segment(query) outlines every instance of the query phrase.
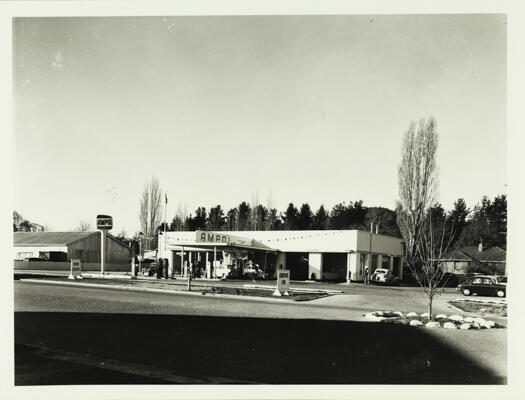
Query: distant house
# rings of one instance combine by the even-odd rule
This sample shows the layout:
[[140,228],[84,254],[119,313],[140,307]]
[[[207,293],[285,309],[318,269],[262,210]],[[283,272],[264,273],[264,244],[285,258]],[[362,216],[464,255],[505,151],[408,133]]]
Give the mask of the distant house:
[[[86,268],[95,270],[100,268],[101,250],[101,231],[90,231],[88,232],[13,232],[15,269],[68,269],[70,259],[80,259]],[[110,270],[129,270],[130,248],[126,245],[108,233],[105,242],[105,262]],[[38,259],[29,261],[26,259]]]
[[452,250],[440,260],[444,264],[446,272],[457,274],[466,274],[477,267],[480,271],[487,271],[491,270],[506,274],[506,251],[497,246],[484,250],[481,244],[478,246],[468,246]]

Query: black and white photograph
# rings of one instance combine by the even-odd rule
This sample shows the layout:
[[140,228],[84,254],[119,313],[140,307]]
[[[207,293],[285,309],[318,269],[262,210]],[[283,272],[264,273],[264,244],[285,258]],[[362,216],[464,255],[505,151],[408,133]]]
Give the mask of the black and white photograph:
[[382,11],[272,12],[195,12],[160,10],[138,13],[119,4],[120,12],[65,9],[52,13],[41,3],[37,13],[26,8],[10,17],[8,150],[10,157],[6,247],[11,327],[4,344],[12,355],[9,382],[12,391],[93,390],[93,398],[111,398],[109,390],[125,389],[130,398],[157,398],[144,388],[161,389],[166,398],[183,398],[178,390],[209,390],[200,396],[238,398],[237,387],[270,399],[287,396],[264,390],[288,387],[291,398],[325,398],[371,387],[454,388],[509,388],[510,327],[520,309],[512,306],[517,264],[506,253],[516,249],[507,233],[509,134],[508,110],[509,16],[505,11],[461,12]]

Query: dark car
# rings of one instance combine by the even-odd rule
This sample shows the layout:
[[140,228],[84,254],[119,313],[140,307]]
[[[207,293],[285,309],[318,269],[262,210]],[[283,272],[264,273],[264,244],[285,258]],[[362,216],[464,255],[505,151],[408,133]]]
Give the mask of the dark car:
[[157,264],[156,260],[150,259],[145,259],[141,261],[142,272],[141,270],[142,275],[149,276],[154,276],[156,273],[157,268]]
[[506,297],[506,285],[499,282],[495,277],[487,276],[475,276],[467,278],[464,282],[457,286],[457,290],[462,292],[466,296],[474,294],[485,296],[491,296]]
[[42,262],[49,261],[43,258],[37,257],[28,257],[30,258],[25,258],[24,261],[37,262]]

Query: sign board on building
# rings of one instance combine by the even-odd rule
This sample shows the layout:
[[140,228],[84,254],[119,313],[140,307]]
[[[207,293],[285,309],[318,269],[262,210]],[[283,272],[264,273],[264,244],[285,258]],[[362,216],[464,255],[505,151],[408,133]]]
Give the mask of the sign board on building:
[[68,279],[83,279],[82,274],[81,276],[82,265],[82,261],[79,259],[71,259],[71,270]]
[[230,235],[224,234],[220,232],[206,231],[196,230],[196,242],[203,243],[210,243],[248,246],[252,245],[252,240],[246,238]]
[[107,215],[97,215],[97,229],[101,229],[110,230],[113,228],[113,221],[111,216]]
[[290,270],[281,269],[277,269],[277,286],[275,292],[272,294],[275,296],[280,296],[282,295],[287,296],[289,295],[288,291],[290,290]]

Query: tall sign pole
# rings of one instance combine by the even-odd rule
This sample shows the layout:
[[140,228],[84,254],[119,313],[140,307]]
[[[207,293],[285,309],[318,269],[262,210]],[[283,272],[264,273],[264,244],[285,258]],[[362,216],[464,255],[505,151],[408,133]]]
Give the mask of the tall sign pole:
[[101,275],[104,275],[104,271],[105,253],[105,231],[102,229],[100,230],[101,234]]
[[166,215],[167,203],[168,201],[166,191],[165,193],[165,202],[164,225],[164,253],[166,258],[168,258],[166,255],[166,249],[167,251],[166,244],[166,231],[167,219]]
[[97,227],[101,232],[101,275],[104,275],[105,251],[105,240],[106,232],[112,229],[113,225],[113,221],[111,216],[107,215],[97,215]]

